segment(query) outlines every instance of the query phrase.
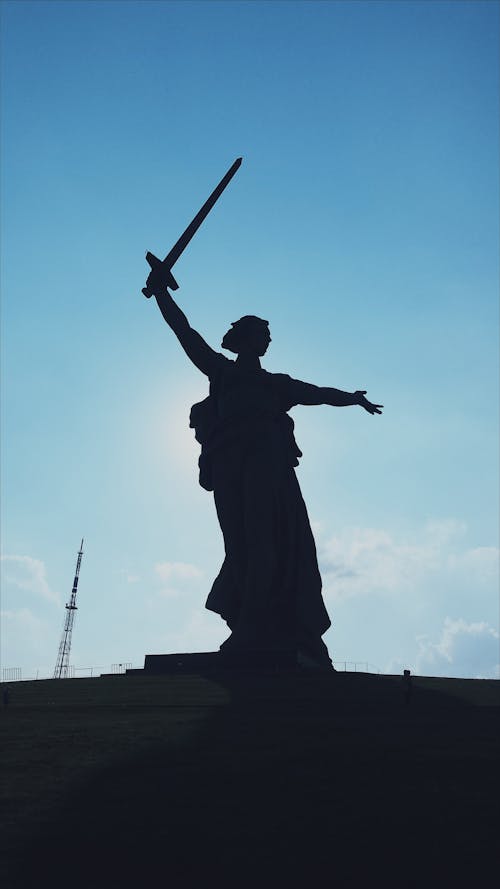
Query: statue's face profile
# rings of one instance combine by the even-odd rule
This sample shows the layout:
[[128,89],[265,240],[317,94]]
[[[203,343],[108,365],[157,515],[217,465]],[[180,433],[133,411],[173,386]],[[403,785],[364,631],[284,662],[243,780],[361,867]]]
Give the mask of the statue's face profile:
[[270,332],[268,326],[261,325],[253,330],[252,331],[248,339],[248,349],[258,355],[258,357],[262,357],[266,352],[271,341]]
[[254,316],[245,316],[238,321],[233,323],[230,329],[226,334],[222,342],[222,346],[237,354],[249,354],[261,357],[265,354],[271,341],[268,322]]

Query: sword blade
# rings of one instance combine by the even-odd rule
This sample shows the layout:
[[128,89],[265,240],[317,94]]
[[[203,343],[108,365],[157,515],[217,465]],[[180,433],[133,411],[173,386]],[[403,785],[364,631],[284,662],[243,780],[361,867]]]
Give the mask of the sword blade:
[[237,158],[224,176],[181,236],[162,262],[162,265],[171,269],[194,235],[242,163],[242,158]]

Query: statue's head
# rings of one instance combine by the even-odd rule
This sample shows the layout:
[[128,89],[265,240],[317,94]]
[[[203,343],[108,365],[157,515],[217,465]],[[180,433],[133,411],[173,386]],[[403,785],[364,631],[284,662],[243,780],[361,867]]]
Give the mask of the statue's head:
[[237,354],[244,353],[256,355],[261,358],[265,353],[271,340],[268,321],[262,319],[252,315],[247,315],[232,323],[231,327],[225,335],[222,341],[221,347]]

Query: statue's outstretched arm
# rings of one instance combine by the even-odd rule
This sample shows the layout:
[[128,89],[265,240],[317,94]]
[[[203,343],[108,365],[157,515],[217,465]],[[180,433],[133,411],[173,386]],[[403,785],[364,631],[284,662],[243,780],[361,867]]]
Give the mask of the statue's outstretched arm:
[[164,319],[176,335],[186,354],[197,368],[203,373],[210,376],[218,359],[218,355],[205,341],[198,332],[191,328],[185,315],[173,299],[168,291],[164,290],[155,294],[156,300]]
[[362,407],[371,414],[381,414],[383,405],[373,404],[365,398],[366,390],[358,390],[352,393],[329,387],[321,387],[295,380],[294,383],[294,395],[296,398],[295,404],[312,405],[318,405],[323,404],[341,407],[341,406],[358,405]]

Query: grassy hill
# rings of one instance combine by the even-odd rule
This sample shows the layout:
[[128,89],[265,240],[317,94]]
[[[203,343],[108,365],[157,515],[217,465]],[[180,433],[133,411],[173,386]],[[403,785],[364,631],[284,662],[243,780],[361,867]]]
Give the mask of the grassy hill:
[[344,673],[328,675],[184,675],[165,677],[132,676],[12,683],[10,707],[0,712],[3,744],[5,818],[2,833],[3,887],[67,889],[158,886],[185,887],[356,887],[494,887],[498,873],[498,760],[500,684],[496,681],[416,679],[412,703],[405,705],[401,678]]

